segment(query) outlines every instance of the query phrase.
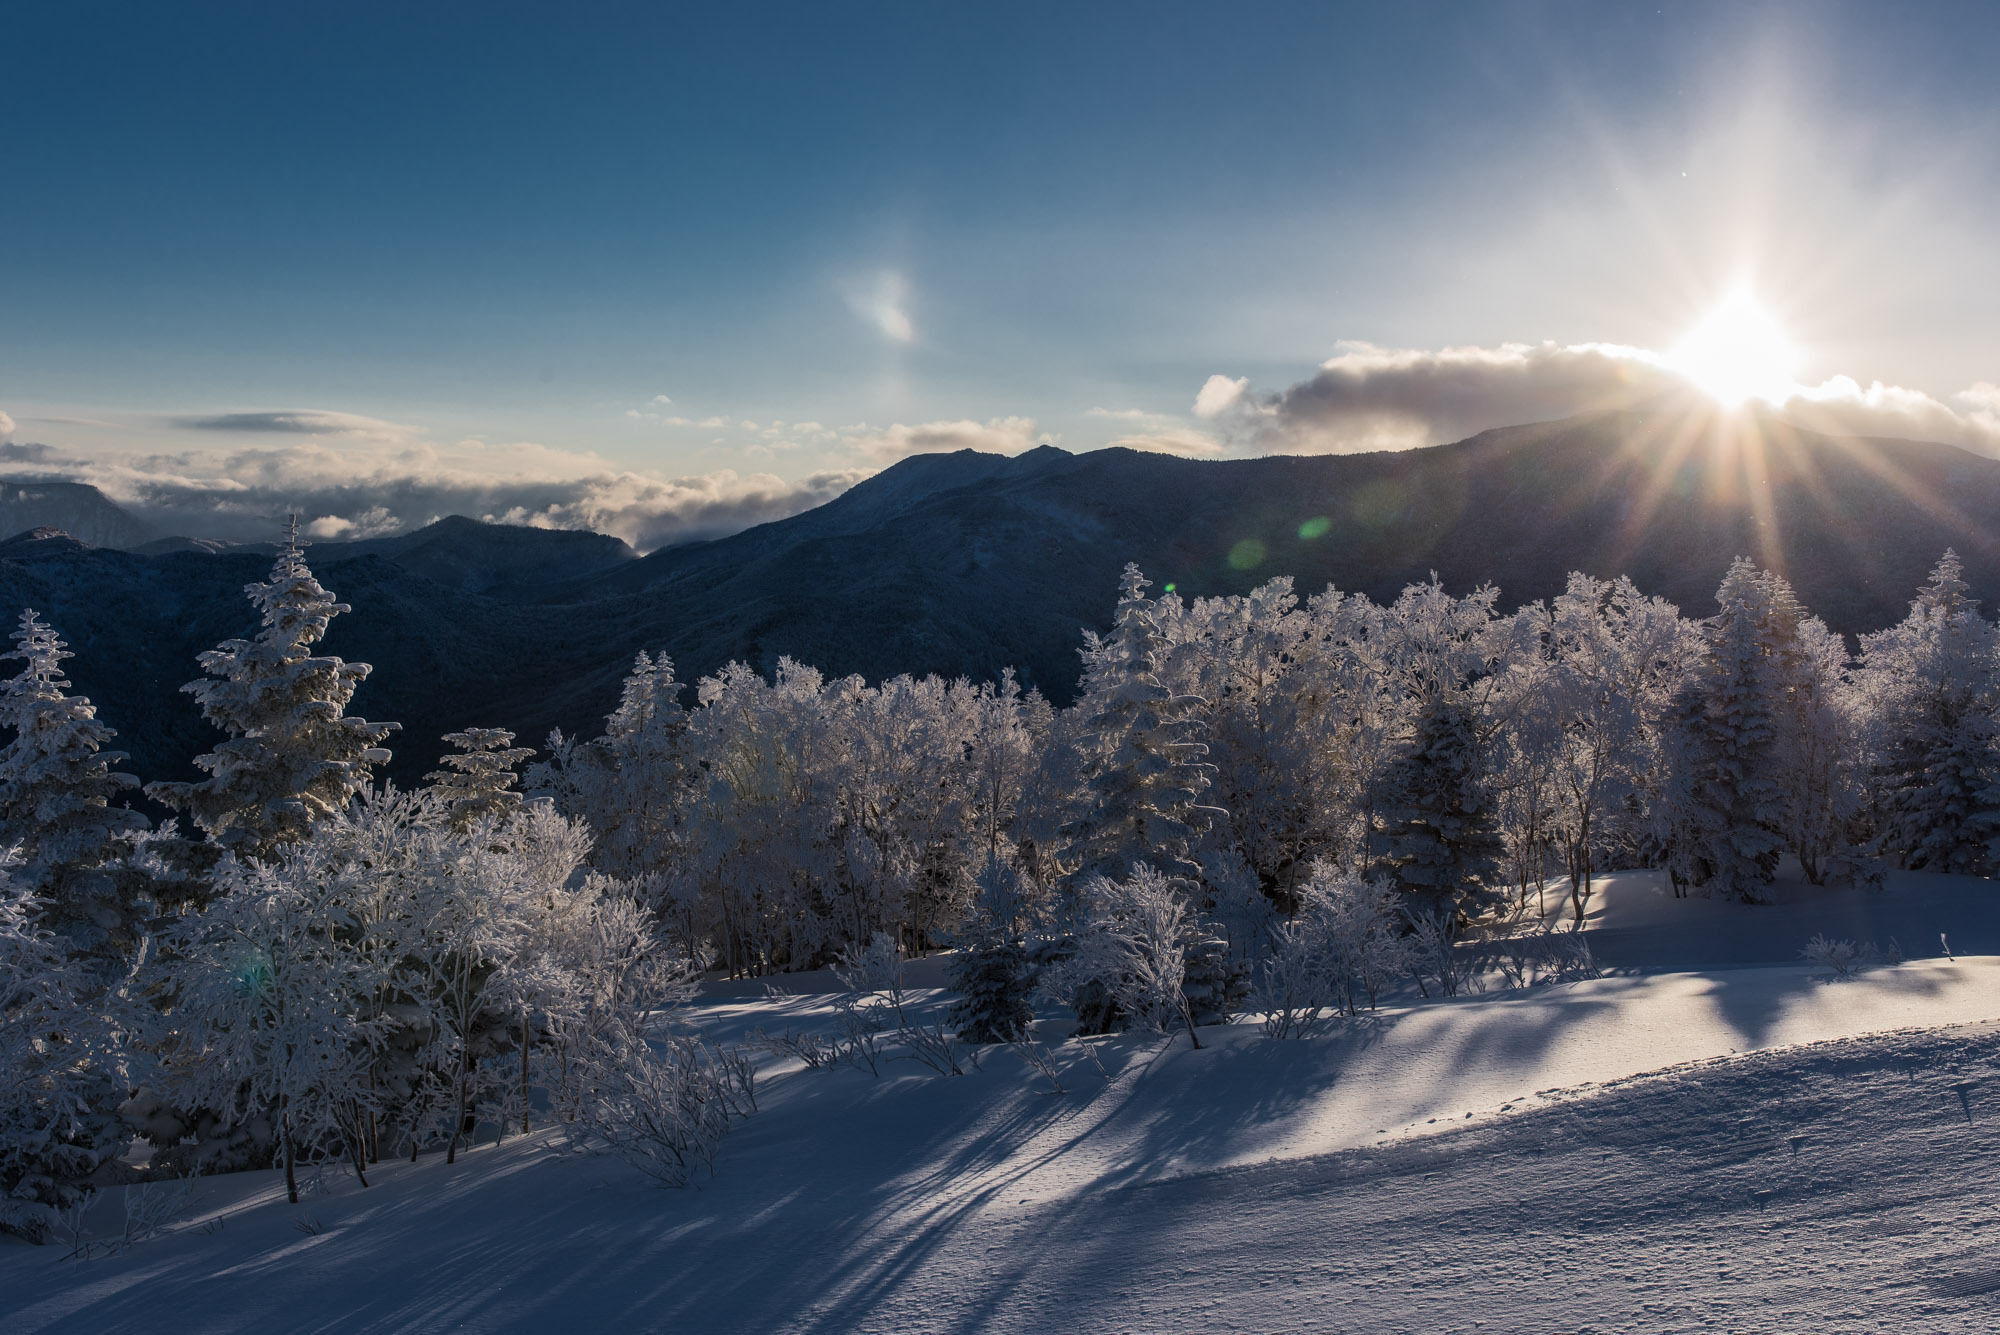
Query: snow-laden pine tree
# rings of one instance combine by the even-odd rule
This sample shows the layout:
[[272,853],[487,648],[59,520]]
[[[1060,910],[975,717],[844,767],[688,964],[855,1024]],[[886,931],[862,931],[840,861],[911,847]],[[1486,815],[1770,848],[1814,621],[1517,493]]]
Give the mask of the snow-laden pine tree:
[[1500,836],[1494,771],[1499,730],[1494,704],[1506,682],[1505,664],[1528,636],[1517,619],[1496,617],[1497,590],[1488,585],[1461,599],[1450,596],[1434,575],[1429,582],[1408,586],[1381,618],[1371,653],[1389,729],[1387,752],[1375,769],[1368,798],[1374,860],[1413,901],[1412,912],[1454,924],[1498,895],[1505,848]]
[[142,909],[137,896],[138,875],[121,864],[148,823],[142,815],[114,802],[138,785],[138,779],[117,769],[125,753],[105,749],[117,734],[99,720],[88,697],[70,694],[62,663],[74,655],[32,608],[23,610],[10,656],[23,662],[22,669],[0,687],[0,724],[14,733],[0,753],[0,847],[18,847],[23,861],[16,878],[46,900],[49,921],[71,950],[98,956],[127,955],[135,948]]
[[500,728],[472,728],[445,735],[442,740],[456,748],[440,758],[441,769],[425,777],[446,807],[447,820],[462,829],[484,818],[503,819],[519,809],[523,795],[515,789],[519,779],[516,767],[534,753],[532,748],[511,746],[515,734]]
[[978,895],[951,973],[951,988],[960,995],[948,1016],[960,1040],[973,1043],[1015,1042],[1025,1036],[1034,1017],[1029,998],[1032,983],[1030,961],[1023,936],[1030,897],[1026,880],[1018,868],[994,859],[977,875]]
[[1120,597],[1111,634],[1085,652],[1094,660],[1080,707],[1088,713],[1084,769],[1091,798],[1089,812],[1068,829],[1073,861],[1086,873],[1123,876],[1139,861],[1174,871],[1194,869],[1189,857],[1199,832],[1222,812],[1201,802],[1214,774],[1201,735],[1201,698],[1175,692],[1162,682],[1169,647],[1146,591],[1151,586],[1135,564],[1127,564],[1121,578]]
[[1798,653],[1798,609],[1788,586],[1740,556],[1731,565],[1717,591],[1718,614],[1705,624],[1706,653],[1677,718],[1688,731],[1675,750],[1694,771],[1683,790],[1690,809],[1676,819],[1696,848],[1689,864],[1699,870],[1711,895],[1757,903],[1769,898],[1768,889],[1784,846],[1785,794],[1781,779],[1780,750],[1787,721],[1785,693],[1794,683]]
[[208,675],[181,688],[196,697],[206,718],[229,738],[193,762],[211,777],[199,782],[154,782],[145,790],[158,801],[189,813],[217,844],[243,857],[260,857],[306,836],[316,822],[342,809],[367,786],[374,768],[387,762],[391,754],[379,744],[401,725],[371,722],[344,714],[355,691],[372,670],[369,665],[311,653],[334,616],[352,610],[323,588],[306,565],[294,517],[269,578],[244,590],[261,615],[262,630],[254,640],[230,639],[198,657]]
[[1948,549],[1899,625],[1861,638],[1861,656],[1854,683],[1869,716],[1870,777],[1876,804],[1877,847],[1906,867],[1984,875],[1992,873],[1991,842],[2000,831],[2000,729],[1994,717],[2000,706],[2000,639],[1971,598],[1960,559]]
[[1418,905],[1416,912],[1457,916],[1474,908],[1502,882],[1501,867],[1505,849],[1499,833],[1498,816],[1472,706],[1464,700],[1440,697],[1427,703],[1418,713],[1408,745],[1382,776],[1377,803],[1379,864]]

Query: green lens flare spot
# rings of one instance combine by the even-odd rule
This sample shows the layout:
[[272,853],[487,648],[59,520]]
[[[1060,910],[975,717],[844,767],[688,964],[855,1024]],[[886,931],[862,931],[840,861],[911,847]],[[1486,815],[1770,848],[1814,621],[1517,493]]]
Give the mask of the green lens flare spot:
[[1176,584],[1173,582],[1168,582],[1163,587],[1163,592],[1170,594],[1176,592]]
[[1314,540],[1323,536],[1331,529],[1331,519],[1325,516],[1316,516],[1303,522],[1298,529],[1298,536],[1304,540]]
[[1228,563],[1233,569],[1240,570],[1252,569],[1263,563],[1267,555],[1266,548],[1263,542],[1253,537],[1239,542],[1232,547],[1227,558]]

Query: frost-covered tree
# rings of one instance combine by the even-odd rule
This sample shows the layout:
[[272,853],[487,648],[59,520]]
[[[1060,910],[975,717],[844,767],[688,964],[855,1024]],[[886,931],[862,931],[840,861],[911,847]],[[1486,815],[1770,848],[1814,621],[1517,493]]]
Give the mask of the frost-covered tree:
[[467,826],[482,819],[503,819],[519,809],[523,797],[516,789],[519,777],[515,768],[534,752],[532,748],[510,746],[515,736],[510,730],[494,728],[471,728],[445,735],[442,740],[456,748],[440,758],[441,769],[425,777],[446,806],[447,817],[454,825]]
[[1696,660],[1697,642],[1674,606],[1644,596],[1626,578],[1608,582],[1572,573],[1564,593],[1547,605],[1522,609],[1538,650],[1515,670],[1524,694],[1508,717],[1514,761],[1521,769],[1505,779],[1508,786],[1536,790],[1517,799],[1516,810],[1527,817],[1526,841],[1545,839],[1559,850],[1568,875],[1572,912],[1580,924],[1592,894],[1599,856],[1617,840],[1629,844],[1640,835],[1643,794],[1657,762],[1657,723]]
[[1023,934],[1031,899],[1027,881],[1018,868],[994,859],[978,875],[978,898],[951,973],[951,988],[960,995],[948,1017],[960,1039],[974,1043],[1014,1042],[1024,1037],[1034,1018],[1030,997],[1033,981],[1031,964]]
[[1753,902],[1765,899],[1785,842],[1781,832],[1786,810],[1777,761],[1784,723],[1781,701],[1797,639],[1796,605],[1779,583],[1744,558],[1735,559],[1717,591],[1719,611],[1706,625],[1706,655],[1690,688],[1699,703],[1685,702],[1674,713],[1690,731],[1676,749],[1694,771],[1685,791],[1690,808],[1678,822],[1692,835],[1700,878],[1714,895]]
[[624,681],[618,706],[607,716],[604,735],[585,743],[556,731],[549,739],[549,760],[528,767],[529,788],[552,796],[564,813],[587,820],[596,836],[593,864],[612,876],[672,876],[685,851],[686,822],[698,775],[690,748],[689,717],[680,700],[683,689],[668,655],[640,652]]
[[51,917],[50,905],[13,877],[19,861],[10,853],[0,856],[0,1230],[39,1242],[47,1239],[60,1211],[78,1202],[86,1189],[112,1168],[127,1139],[113,1111],[124,1090],[116,1023],[118,993],[41,924]]
[[1718,614],[1704,625],[1704,654],[1665,713],[1661,742],[1667,777],[1651,786],[1653,831],[1667,844],[1669,870],[1721,897],[1765,901],[1781,854],[1793,851],[1809,879],[1819,881],[1846,852],[1846,830],[1859,802],[1852,779],[1859,745],[1852,696],[1844,680],[1844,648],[1823,623],[1805,613],[1787,581],[1738,557],[1718,588]]
[[15,878],[45,899],[50,922],[72,949],[98,955],[129,955],[135,947],[144,910],[139,895],[140,876],[125,864],[147,822],[142,815],[114,802],[138,786],[138,780],[116,768],[127,757],[107,747],[116,734],[99,720],[89,698],[71,694],[62,663],[74,655],[32,608],[23,610],[10,656],[23,662],[20,672],[0,686],[0,723],[14,735],[0,753],[0,847],[17,847],[23,860]]
[[1385,760],[1376,767],[1369,796],[1373,859],[1417,904],[1417,912],[1456,922],[1497,897],[1505,848],[1500,836],[1494,767],[1499,754],[1503,667],[1526,635],[1516,620],[1496,617],[1498,591],[1487,585],[1462,599],[1449,596],[1436,579],[1406,588],[1382,618],[1373,655],[1390,719]]
[[1383,776],[1377,801],[1379,864],[1425,912],[1458,915],[1481,906],[1501,881],[1502,845],[1492,787],[1471,705],[1463,701],[1441,698],[1428,703],[1417,716],[1408,746]]
[[297,1166],[329,1144],[340,1146],[360,1170],[373,1053],[387,1037],[391,1022],[370,1005],[377,992],[391,985],[392,961],[365,951],[354,933],[352,870],[325,841],[300,841],[261,863],[231,863],[224,872],[227,884],[205,912],[181,920],[171,947],[171,1003],[159,1045],[178,1076],[180,1094],[191,1105],[216,1110],[229,1126],[268,1116],[291,1203],[298,1203]]
[[1127,565],[1121,579],[1120,598],[1110,635],[1085,650],[1092,667],[1081,706],[1088,716],[1084,769],[1091,799],[1088,813],[1068,831],[1076,863],[1087,871],[1122,876],[1137,862],[1146,861],[1176,869],[1191,868],[1190,853],[1199,831],[1222,812],[1202,803],[1214,771],[1200,735],[1202,699],[1170,690],[1163,682],[1168,643],[1159,626],[1154,601],[1145,594],[1150,585],[1136,565]]
[[1899,625],[1861,638],[1861,657],[1855,675],[1856,691],[1868,714],[1869,780],[1874,793],[1878,848],[1907,867],[1985,875],[1992,873],[1991,842],[2000,831],[2000,699],[2000,639],[1971,598],[1959,557],[1947,550]]
[[211,777],[197,782],[154,782],[145,790],[158,801],[189,813],[217,844],[244,857],[265,857],[282,845],[304,839],[315,823],[340,810],[367,786],[373,769],[390,758],[380,743],[401,725],[370,722],[344,714],[355,691],[372,669],[367,665],[311,653],[335,615],[349,611],[321,586],[305,564],[294,521],[268,580],[245,588],[261,616],[262,630],[254,640],[230,639],[198,657],[208,676],[182,687],[200,702],[204,716],[229,738],[194,762]]

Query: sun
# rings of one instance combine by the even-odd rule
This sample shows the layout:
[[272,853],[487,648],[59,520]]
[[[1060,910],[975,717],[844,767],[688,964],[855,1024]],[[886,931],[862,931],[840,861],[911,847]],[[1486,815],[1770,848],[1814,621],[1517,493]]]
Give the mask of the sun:
[[1774,320],[1747,291],[1737,291],[1703,318],[1664,358],[1665,364],[1726,407],[1737,407],[1754,398],[1776,405],[1797,393],[1798,352]]

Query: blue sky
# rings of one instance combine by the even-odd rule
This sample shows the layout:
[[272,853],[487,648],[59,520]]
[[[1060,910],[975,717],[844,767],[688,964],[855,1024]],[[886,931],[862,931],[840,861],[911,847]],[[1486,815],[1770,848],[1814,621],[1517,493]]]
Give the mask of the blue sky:
[[[0,409],[43,459],[139,496],[115,459],[184,487],[246,470],[282,492],[403,473],[536,479],[618,476],[635,496],[661,478],[708,499],[820,497],[913,448],[1132,440],[1192,454],[1383,443],[1345,418],[1285,435],[1195,402],[1214,375],[1266,410],[1358,345],[1417,352],[1541,343],[1664,349],[1728,292],[1749,286],[1798,345],[1803,384],[1840,374],[1924,397],[1980,441],[1978,385],[2000,381],[2000,163],[1990,54],[2000,43],[1994,6],[1730,5],[144,5],[12,6],[0,21],[9,58],[0,132],[9,187],[0,214]],[[1520,406],[1478,392],[1455,416],[1410,404],[1410,442]],[[389,504],[377,527],[412,518]]]

